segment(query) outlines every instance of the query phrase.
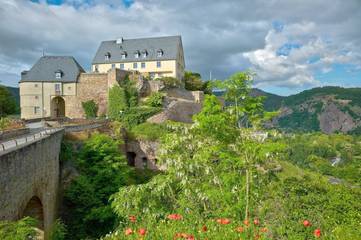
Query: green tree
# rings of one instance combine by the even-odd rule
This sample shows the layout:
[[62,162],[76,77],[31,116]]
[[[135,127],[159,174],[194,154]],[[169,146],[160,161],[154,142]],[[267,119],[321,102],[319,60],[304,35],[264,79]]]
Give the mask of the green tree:
[[203,81],[200,74],[198,73],[193,72],[189,71],[186,71],[183,78],[185,85],[185,89],[189,90],[190,91],[202,91],[208,94],[212,93],[211,92],[209,86],[209,82],[207,81]]
[[123,111],[125,111],[128,107],[126,95],[125,90],[121,87],[117,85],[116,85],[109,89],[108,96],[108,115],[110,119],[119,119]]
[[3,117],[7,115],[16,113],[16,103],[15,99],[11,94],[7,88],[3,86],[0,86],[0,117]]

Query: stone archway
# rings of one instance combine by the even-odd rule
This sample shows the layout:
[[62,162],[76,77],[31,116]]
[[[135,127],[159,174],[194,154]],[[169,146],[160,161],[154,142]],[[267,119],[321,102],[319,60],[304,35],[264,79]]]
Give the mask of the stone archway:
[[38,221],[38,225],[37,227],[42,230],[44,230],[44,213],[43,206],[41,201],[38,197],[34,196],[28,201],[28,202],[23,212],[22,217],[31,217],[37,220]]
[[65,117],[65,102],[63,98],[59,96],[55,97],[54,97],[51,102],[51,117],[54,118],[60,118]]

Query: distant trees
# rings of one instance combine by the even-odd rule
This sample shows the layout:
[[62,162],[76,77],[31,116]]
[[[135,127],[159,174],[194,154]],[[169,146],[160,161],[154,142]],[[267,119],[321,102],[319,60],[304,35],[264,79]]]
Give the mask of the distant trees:
[[4,86],[0,86],[0,117],[4,117],[4,116],[16,113],[16,109],[17,110],[15,98],[11,95],[10,91]]

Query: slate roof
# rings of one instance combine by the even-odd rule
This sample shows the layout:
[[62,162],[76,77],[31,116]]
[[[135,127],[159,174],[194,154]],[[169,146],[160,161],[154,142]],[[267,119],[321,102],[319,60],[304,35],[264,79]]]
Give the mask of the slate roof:
[[[20,82],[76,82],[78,77],[80,73],[85,72],[78,62],[71,56],[44,56],[39,59],[29,71],[25,71],[21,73],[21,78]],[[55,73],[60,70],[63,76],[59,79],[56,78]]]
[[[124,62],[141,61],[168,60],[177,59],[178,52],[182,46],[181,36],[168,36],[166,37],[145,38],[133,39],[123,39],[123,43],[117,44],[117,40],[105,41],[101,42],[101,43],[91,64],[114,63]],[[163,57],[157,57],[157,53],[158,49],[163,51]],[[122,52],[127,52],[127,57],[123,60],[121,56]],[[142,52],[146,50],[148,54],[146,58],[143,58]],[[134,54],[138,50],[140,54],[139,58],[135,58]],[[110,56],[109,60],[105,60],[105,55],[110,52]]]

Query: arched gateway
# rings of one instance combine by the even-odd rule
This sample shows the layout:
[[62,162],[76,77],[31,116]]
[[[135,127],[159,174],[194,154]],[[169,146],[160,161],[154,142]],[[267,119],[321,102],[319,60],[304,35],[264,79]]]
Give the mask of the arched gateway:
[[54,97],[51,102],[51,117],[54,118],[60,118],[65,117],[65,102],[63,98],[59,96],[55,97]]

